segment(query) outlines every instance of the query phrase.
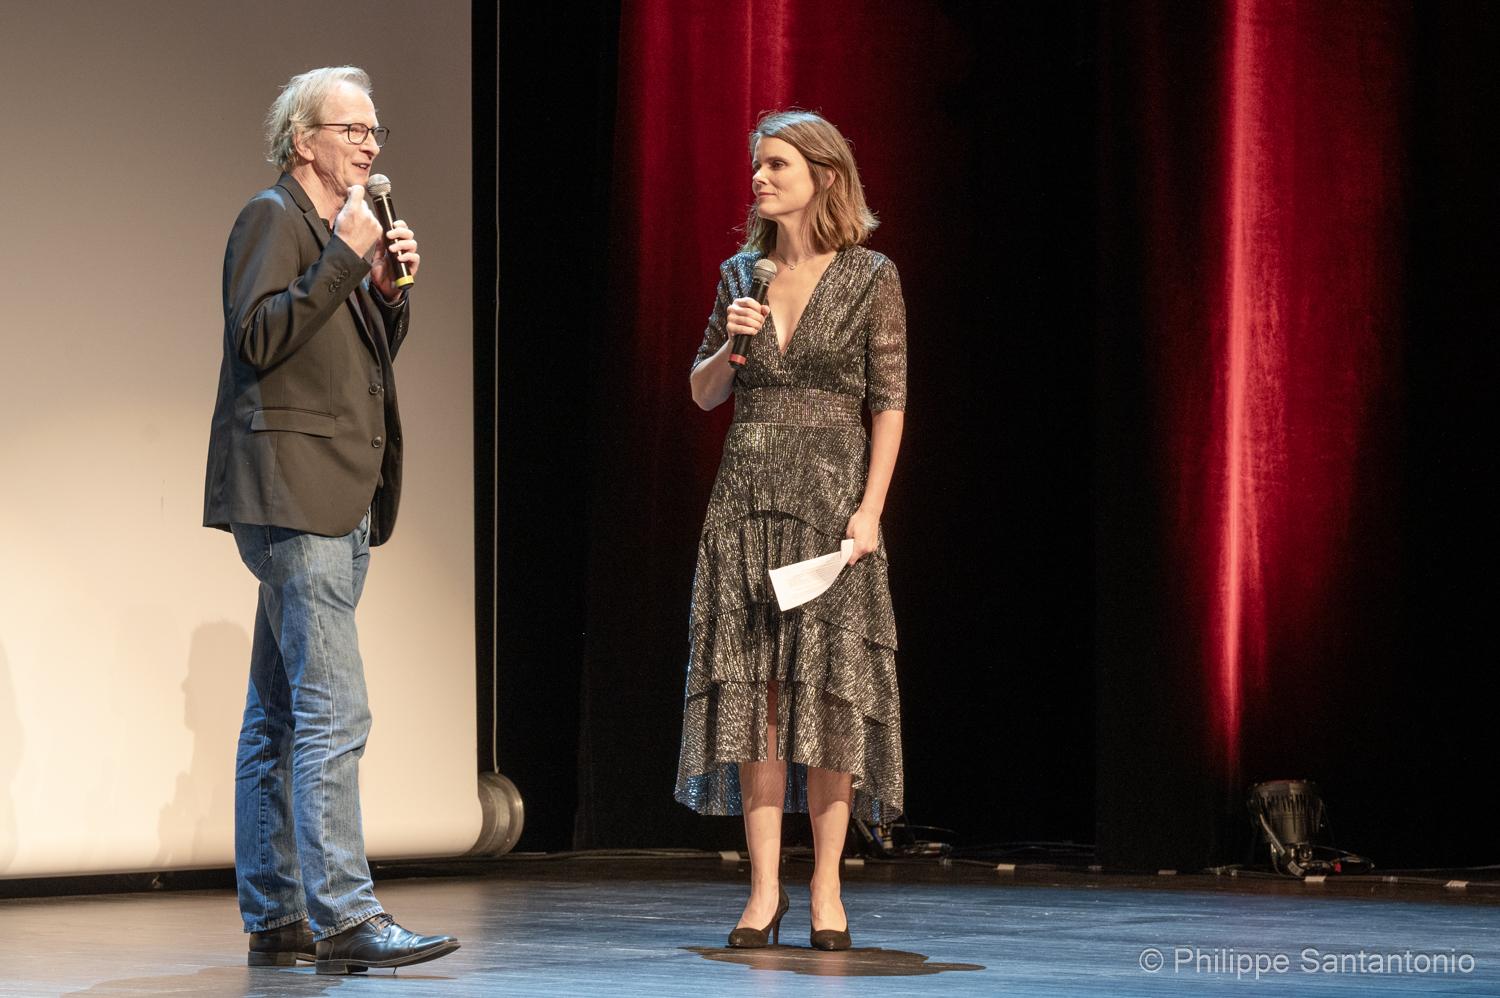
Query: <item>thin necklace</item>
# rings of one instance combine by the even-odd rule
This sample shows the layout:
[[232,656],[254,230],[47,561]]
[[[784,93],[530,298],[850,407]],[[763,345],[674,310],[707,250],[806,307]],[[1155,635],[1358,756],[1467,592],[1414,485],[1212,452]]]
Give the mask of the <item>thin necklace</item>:
[[805,263],[809,259],[814,258],[820,254],[815,254],[797,263],[792,263],[783,257],[782,261],[784,265],[788,267],[789,270],[794,271],[800,266],[800,263]]

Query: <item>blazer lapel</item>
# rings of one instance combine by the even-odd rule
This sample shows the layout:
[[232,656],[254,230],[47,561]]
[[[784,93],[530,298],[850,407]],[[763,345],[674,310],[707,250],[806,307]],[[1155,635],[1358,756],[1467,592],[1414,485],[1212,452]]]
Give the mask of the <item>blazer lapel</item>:
[[[287,191],[302,212],[305,221],[311,230],[320,250],[325,249],[331,237],[328,223],[320,216],[300,183],[288,174],[282,174],[277,185]],[[366,280],[362,280],[346,301],[360,335],[377,360],[381,357],[381,352],[377,345],[374,324],[370,317],[373,313],[367,300]]]

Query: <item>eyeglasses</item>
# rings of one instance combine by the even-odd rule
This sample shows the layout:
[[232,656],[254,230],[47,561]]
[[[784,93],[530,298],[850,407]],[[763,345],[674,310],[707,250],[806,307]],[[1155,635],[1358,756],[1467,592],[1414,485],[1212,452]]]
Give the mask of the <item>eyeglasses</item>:
[[316,127],[323,128],[338,128],[343,129],[347,140],[352,144],[358,145],[363,144],[367,136],[373,133],[377,147],[383,147],[389,136],[389,128],[382,126],[372,128],[362,123],[324,123]]

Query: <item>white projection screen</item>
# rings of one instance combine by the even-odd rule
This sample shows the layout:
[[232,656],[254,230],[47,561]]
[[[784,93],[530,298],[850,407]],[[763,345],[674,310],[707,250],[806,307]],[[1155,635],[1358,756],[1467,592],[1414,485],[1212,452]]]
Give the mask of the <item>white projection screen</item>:
[[359,620],[374,725],[361,772],[367,849],[373,858],[456,855],[473,846],[481,824],[476,784],[473,570],[469,5],[465,0],[327,5],[285,0],[230,4],[185,0],[50,0],[0,4],[0,74],[8,100],[0,131],[0,214],[7,237],[0,339],[0,877],[29,877],[232,865],[234,751],[245,686],[257,587],[226,533],[200,527],[206,446],[220,360],[222,255],[231,222],[248,197],[277,179],[264,156],[261,120],[283,81],[308,67],[354,63],[370,71],[380,118],[393,134],[375,167],[393,178],[396,206],[417,232],[423,257],[410,334],[396,364],[407,452],[401,517],[391,542],[374,551]]

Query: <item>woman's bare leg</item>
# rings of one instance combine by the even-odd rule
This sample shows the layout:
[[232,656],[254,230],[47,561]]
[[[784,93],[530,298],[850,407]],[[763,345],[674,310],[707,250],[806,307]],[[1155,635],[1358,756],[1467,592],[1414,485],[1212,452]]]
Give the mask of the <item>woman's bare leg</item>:
[[807,767],[807,795],[814,842],[815,864],[811,882],[811,924],[814,929],[846,930],[847,922],[840,895],[840,873],[842,852],[849,823],[852,794],[851,773]]
[[736,927],[766,928],[775,915],[778,906],[780,878],[781,827],[785,793],[786,761],[777,757],[777,684],[771,683],[768,694],[769,721],[767,731],[769,760],[739,763],[739,773],[747,846],[751,867],[751,896]]

